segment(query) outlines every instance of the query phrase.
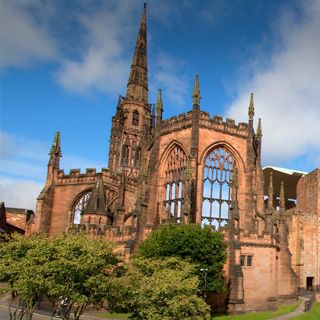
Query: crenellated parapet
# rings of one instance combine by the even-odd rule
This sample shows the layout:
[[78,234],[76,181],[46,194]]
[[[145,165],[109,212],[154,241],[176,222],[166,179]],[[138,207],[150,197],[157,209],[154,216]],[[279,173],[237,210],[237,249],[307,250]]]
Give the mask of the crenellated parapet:
[[98,236],[103,238],[107,240],[119,243],[125,243],[130,240],[134,240],[135,238],[136,232],[136,228],[135,228],[131,226],[124,226],[120,227],[116,226],[101,225],[95,224],[80,224],[73,227],[79,231],[80,232],[84,232],[88,234],[88,235],[92,237],[96,237]]
[[248,137],[248,124],[246,123],[240,123],[236,124],[234,119],[227,118],[224,122],[222,117],[216,115],[212,118],[210,118],[210,114],[206,112],[200,112],[199,121],[199,125],[200,127],[205,128],[212,129],[216,131],[220,131],[228,134],[240,136],[246,138]]
[[161,135],[167,134],[171,132],[178,131],[192,126],[192,111],[189,112],[180,114],[180,115],[169,118],[162,121],[161,130]]
[[[71,169],[67,175],[63,170],[58,170],[56,173],[56,185],[77,184],[82,184],[86,183],[91,184],[96,182],[99,175],[101,175],[104,183],[110,185],[118,186],[121,180],[121,176],[120,174],[110,170],[107,168],[102,168],[101,172],[97,172],[95,168],[87,168],[84,173],[79,169]],[[135,188],[137,184],[137,178],[130,176],[126,178],[126,183],[129,188]]]
[[[222,117],[216,115],[212,118],[210,118],[210,114],[206,112],[201,111],[199,114],[199,127],[222,132],[246,138],[248,137],[248,124],[243,122],[236,124],[235,120],[228,118],[224,121]],[[185,113],[181,114],[162,121],[161,131],[161,135],[167,134],[171,132],[178,131],[183,129],[192,127],[192,111]]]

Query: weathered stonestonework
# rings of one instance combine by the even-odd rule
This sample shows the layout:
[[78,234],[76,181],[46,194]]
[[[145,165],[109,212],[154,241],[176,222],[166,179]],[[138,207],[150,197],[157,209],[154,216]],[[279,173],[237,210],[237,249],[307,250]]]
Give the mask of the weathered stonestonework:
[[[218,116],[213,117],[200,109],[200,88],[198,75],[195,82],[191,111],[168,119],[162,119],[163,106],[161,91],[154,111],[148,101],[148,88],[146,7],[144,7],[129,79],[126,96],[120,97],[112,123],[108,168],[98,172],[94,169],[87,169],[85,173],[75,169],[66,174],[60,168],[60,137],[58,132],[51,149],[46,183],[37,200],[36,217],[30,232],[44,232],[52,236],[73,228],[87,232],[89,237],[101,237],[121,243],[126,259],[137,250],[139,244],[154,229],[166,222],[209,224],[214,232],[218,229],[222,231],[228,244],[229,257],[225,267],[226,275],[230,281],[229,308],[230,312],[274,308],[278,303],[296,298],[298,287],[305,287],[305,278],[312,274],[314,285],[319,285],[319,271],[320,175],[318,170],[301,178],[298,187],[298,206],[290,211],[283,184],[275,194],[272,179],[265,181],[261,164],[262,131],[260,119],[256,132],[253,127],[254,119],[254,100],[251,94],[248,110],[248,123],[236,123],[231,119],[224,120]],[[268,193],[263,192],[265,182],[269,185]]]

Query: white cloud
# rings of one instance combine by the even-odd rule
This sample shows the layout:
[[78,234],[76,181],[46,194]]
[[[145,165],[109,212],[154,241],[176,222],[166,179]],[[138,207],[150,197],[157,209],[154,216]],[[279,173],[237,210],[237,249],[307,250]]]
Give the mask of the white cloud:
[[309,158],[319,159],[320,151],[320,109],[319,105],[320,97],[320,43],[319,39],[320,21],[320,1],[301,2],[303,18],[298,19],[291,13],[287,12],[280,16],[278,22],[273,31],[279,33],[279,43],[274,46],[270,57],[269,66],[256,64],[252,77],[243,83],[238,83],[237,90],[238,96],[228,109],[227,115],[242,121],[247,121],[247,110],[250,91],[255,93],[256,118],[261,117],[263,122],[263,146],[264,162],[275,163],[307,154]]
[[155,92],[158,88],[162,89],[164,98],[169,100],[173,105],[178,106],[182,106],[186,103],[185,98],[190,96],[190,92],[188,90],[188,84],[189,80],[186,75],[186,65],[184,61],[176,57],[171,56],[165,53],[161,53],[155,58],[154,73],[151,83],[151,91]]
[[28,180],[13,180],[4,178],[0,176],[0,202],[4,202],[6,207],[10,207],[23,208],[35,210],[36,199],[44,185],[39,182]]
[[132,2],[123,5],[119,2],[114,2],[113,6],[109,6],[90,13],[82,13],[77,16],[78,21],[85,31],[84,49],[81,55],[80,59],[63,59],[61,67],[57,74],[57,78],[58,82],[68,89],[73,91],[85,93],[93,89],[110,92],[122,90],[128,77],[131,54],[128,56],[128,34],[133,31],[133,19],[135,11],[133,8],[134,3]]
[[[81,94],[90,94],[95,91],[106,92],[112,94],[122,92],[125,87],[129,72],[140,16],[142,12],[142,1],[119,1],[115,0],[86,2],[80,1],[69,2],[65,4],[57,2],[44,2],[40,0],[16,0],[6,1],[0,0],[0,31],[1,53],[0,68],[32,66],[39,62],[54,62],[56,66],[54,75],[57,82],[66,89]],[[159,57],[157,71],[158,83],[167,91],[168,97],[173,103],[182,104],[185,84],[184,79],[178,69],[182,62],[175,58],[161,53]],[[188,8],[185,4],[177,5],[167,0],[148,9],[148,19],[159,20],[163,23],[168,24],[171,17]],[[149,38],[153,37],[149,32]]]
[[0,41],[1,45],[0,56],[0,67],[19,67],[26,66],[37,60],[45,61],[54,59],[56,55],[56,48],[54,42],[49,33],[44,20],[37,20],[30,12],[30,7],[36,8],[44,14],[49,14],[50,9],[49,6],[40,1],[36,0],[22,1],[13,0],[9,1],[0,1]]
[[[36,199],[44,185],[47,172],[47,165],[49,158],[48,154],[50,143],[45,143],[40,141],[32,140],[2,132],[0,134],[0,202],[4,201],[7,206],[26,208],[30,209],[34,209]],[[101,170],[101,166],[94,161],[83,157],[66,153],[62,157],[60,166],[68,174],[70,169],[75,168],[80,168],[83,173],[86,168],[97,168],[97,171]]]

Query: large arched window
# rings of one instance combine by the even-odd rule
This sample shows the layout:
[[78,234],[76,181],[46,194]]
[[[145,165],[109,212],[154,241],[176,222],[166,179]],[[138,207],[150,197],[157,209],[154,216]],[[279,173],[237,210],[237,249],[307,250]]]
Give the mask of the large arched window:
[[204,160],[203,179],[203,191],[202,214],[202,223],[211,225],[217,229],[226,224],[228,220],[228,213],[231,197],[231,186],[232,178],[236,165],[235,161],[231,154],[225,147],[221,146],[213,149],[209,151]]
[[73,208],[72,213],[72,223],[75,224],[80,224],[81,219],[81,215],[82,211],[86,208],[88,201],[91,195],[92,191],[91,190],[86,192],[76,201],[76,202]]
[[165,166],[165,181],[164,185],[165,193],[165,199],[163,203],[165,208],[166,214],[166,218],[176,222],[180,222],[181,220],[182,209],[183,195],[183,183],[185,171],[187,163],[186,155],[180,146],[175,146],[170,153],[167,159]]

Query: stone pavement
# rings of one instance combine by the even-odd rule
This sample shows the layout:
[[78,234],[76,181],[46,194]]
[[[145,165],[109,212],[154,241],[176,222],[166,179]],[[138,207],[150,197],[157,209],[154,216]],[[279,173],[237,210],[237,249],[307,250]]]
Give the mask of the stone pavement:
[[309,300],[309,298],[300,297],[300,304],[296,310],[290,313],[280,316],[277,317],[272,319],[273,320],[286,320],[291,319],[293,318],[301,315],[304,314],[305,302]]

